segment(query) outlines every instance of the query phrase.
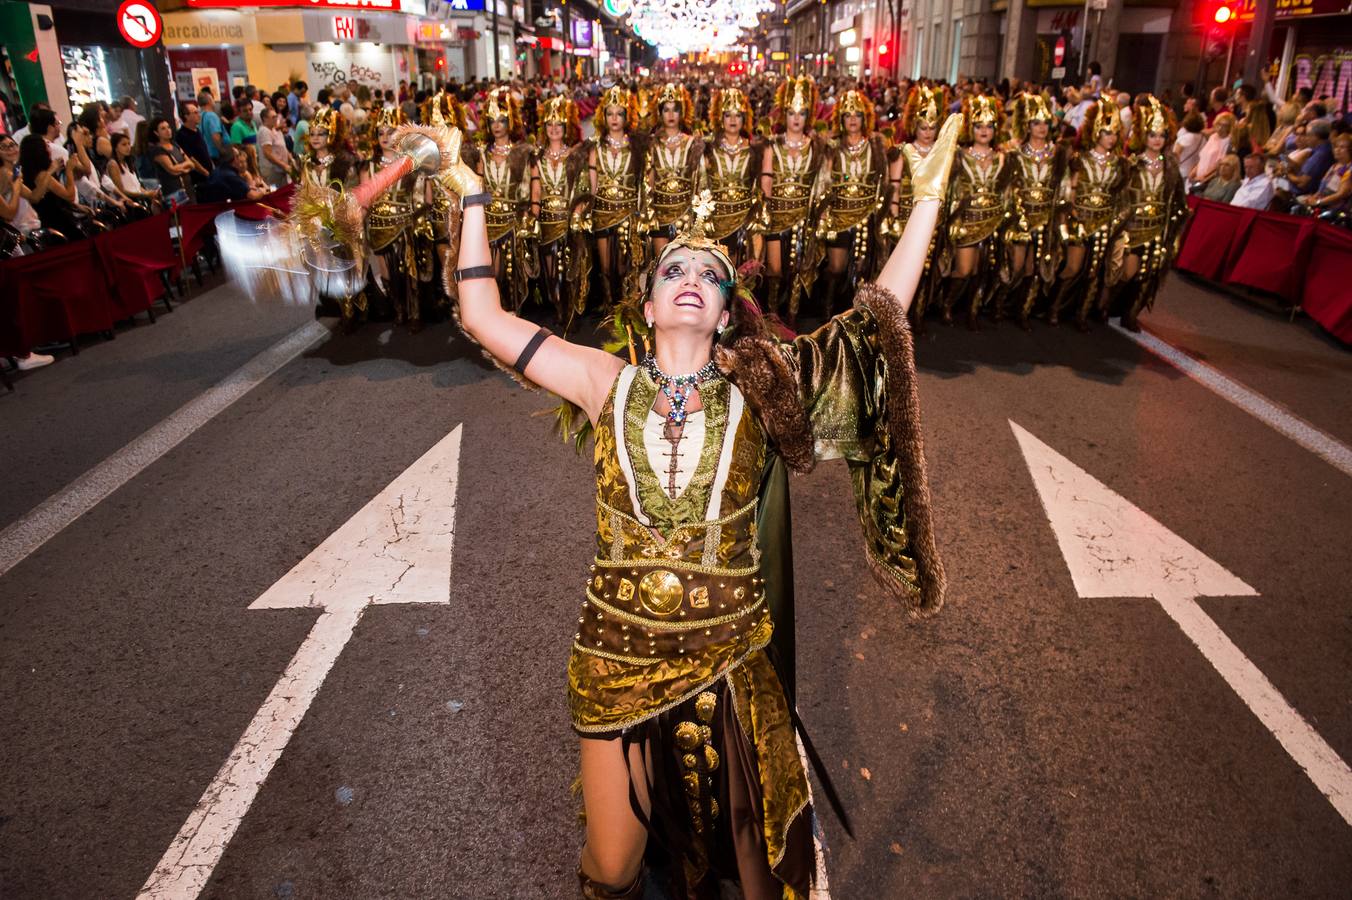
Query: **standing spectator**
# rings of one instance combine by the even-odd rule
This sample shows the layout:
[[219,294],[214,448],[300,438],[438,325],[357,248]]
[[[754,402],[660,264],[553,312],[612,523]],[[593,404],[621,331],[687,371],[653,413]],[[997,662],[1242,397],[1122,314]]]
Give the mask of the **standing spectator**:
[[139,114],[137,110],[137,101],[129,95],[121,97],[120,104],[122,108],[121,120],[127,124],[127,133],[135,136],[137,127],[140,123],[146,121],[144,117]]
[[173,139],[173,130],[168,120],[162,117],[157,117],[149,121],[147,138],[148,144],[146,151],[154,166],[163,196],[171,203],[182,205],[188,201],[187,175],[194,170],[195,163],[187,158],[185,153]]
[[294,145],[303,149],[306,145],[306,139],[314,113],[314,107],[309,102],[302,104],[300,112],[301,119],[296,123],[293,133]]
[[198,94],[198,104],[201,116],[199,130],[202,135],[213,165],[218,158],[222,147],[228,141],[222,121],[220,117],[215,110],[215,104],[211,93],[207,88]]
[[1266,169],[1266,158],[1262,152],[1254,152],[1247,155],[1243,162],[1245,176],[1230,202],[1234,206],[1265,211],[1272,202],[1274,195],[1273,179]]
[[259,90],[255,85],[249,84],[245,86],[244,95],[248,100],[252,108],[254,122],[261,120],[262,109],[267,105],[261,98]]
[[242,97],[235,107],[236,117],[231,127],[231,143],[243,149],[249,162],[250,171],[257,174],[257,132],[254,120],[252,102],[246,97]]
[[295,161],[292,155],[287,149],[284,138],[278,130],[278,113],[270,108],[264,110],[262,121],[257,133],[257,146],[259,169],[259,174],[265,183],[274,188],[280,187],[290,182],[289,174],[295,169]]
[[191,183],[196,186],[204,182],[209,176],[213,166],[209,150],[200,129],[201,115],[200,110],[196,103],[190,101],[183,104],[180,114],[183,122],[175,134],[175,139],[190,161],[194,162],[195,166],[191,173]]
[[1122,125],[1123,140],[1129,140],[1132,134],[1133,116],[1131,105],[1131,95],[1125,91],[1119,91],[1116,97],[1116,101],[1119,107],[1119,114]]
[[298,123],[300,119],[300,104],[305,101],[308,90],[308,84],[302,80],[296,81],[287,97],[288,117],[292,124]]
[[1200,113],[1193,112],[1184,117],[1173,150],[1178,162],[1180,174],[1186,183],[1192,180],[1199,158],[1204,139],[1201,133],[1205,121]]

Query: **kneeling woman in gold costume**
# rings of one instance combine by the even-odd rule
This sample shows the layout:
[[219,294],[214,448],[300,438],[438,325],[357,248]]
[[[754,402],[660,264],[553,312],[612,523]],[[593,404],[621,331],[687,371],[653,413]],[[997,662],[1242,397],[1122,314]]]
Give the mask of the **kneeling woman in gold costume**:
[[493,198],[487,209],[488,233],[498,280],[505,290],[509,308],[518,312],[525,300],[530,272],[523,253],[521,228],[530,200],[529,170],[531,151],[524,139],[519,105],[509,88],[498,88],[489,93],[483,109],[480,135],[484,136],[485,144],[481,155],[480,174]]
[[852,287],[858,280],[870,278],[877,263],[878,218],[884,203],[888,165],[886,145],[881,136],[874,133],[876,115],[873,104],[860,90],[846,90],[836,104],[832,116],[832,131],[835,137],[828,154],[829,183],[815,236],[825,243],[829,276],[825,305],[828,318],[833,307],[852,295]]
[[998,234],[1008,215],[1008,193],[1011,170],[1006,164],[1006,154],[995,145],[996,135],[1003,121],[1003,109],[996,97],[977,95],[963,100],[964,131],[962,139],[965,144],[954,167],[949,197],[946,256],[951,259],[950,278],[943,288],[942,319],[945,324],[952,324],[952,309],[967,303],[967,326],[976,329],[980,309],[987,296],[993,293],[998,283]]
[[738,88],[725,88],[715,92],[710,105],[709,119],[710,137],[705,145],[699,187],[709,190],[714,209],[708,221],[709,236],[727,248],[734,263],[741,265],[747,255],[746,238],[758,191],[756,185],[758,167],[764,148],[750,137],[754,134],[754,117],[748,98]]
[[608,89],[602,96],[594,117],[597,139],[589,154],[589,165],[592,199],[589,225],[595,240],[595,258],[600,270],[605,296],[603,302],[607,310],[623,298],[623,279],[632,266],[641,264],[643,257],[643,238],[638,220],[641,207],[647,144],[646,138],[632,129],[638,117],[636,100],[631,92],[617,85]]
[[1112,305],[1121,307],[1107,312],[1120,312],[1123,327],[1139,332],[1138,315],[1142,309],[1150,307],[1177,251],[1177,244],[1188,213],[1186,193],[1177,162],[1170,151],[1176,131],[1171,111],[1152,96],[1148,95],[1136,109],[1126,192],[1126,222],[1120,243],[1126,248],[1123,254],[1114,253],[1107,278]]
[[[431,282],[434,272],[429,214],[430,187],[424,174],[414,170],[376,198],[369,209],[365,223],[367,243],[373,257],[372,270],[378,277],[393,309],[396,322],[416,333],[422,326],[421,303],[422,284]],[[398,108],[382,110],[376,114],[373,125],[377,140],[371,157],[361,169],[360,180],[364,183],[395,159],[395,130],[406,123],[405,115]]]
[[[788,79],[779,86],[772,114],[776,127],[783,130],[766,146],[760,166],[762,196],[760,213],[754,227],[757,232],[764,235],[767,271],[766,279],[768,304],[771,311],[777,313],[786,292],[788,300],[788,323],[794,326],[802,294],[811,291],[820,257],[811,253],[818,245],[809,239],[808,220],[813,202],[820,194],[817,188],[818,175],[826,156],[825,142],[812,131],[818,95],[814,80],[807,75]],[[781,283],[787,279],[787,291]]]
[[653,355],[633,366],[606,352],[567,342],[503,311],[490,265],[479,178],[461,166],[447,177],[466,200],[459,256],[460,320],[469,335],[523,379],[565,398],[594,432],[597,493],[597,544],[568,668],[570,712],[579,737],[587,835],[578,878],[585,898],[640,898],[645,890],[645,856],[666,873],[670,897],[719,896],[720,880],[735,880],[748,900],[807,898],[814,872],[808,781],[796,748],[793,704],[786,469],[808,470],[818,459],[845,458],[850,466],[870,565],[904,610],[933,613],[942,603],[943,575],[931,531],[911,342],[904,315],[921,273],[952,158],[957,122],[951,122],[927,160],[912,159],[915,206],[909,225],[875,283],[860,285],[853,308],[790,344],[773,339],[725,250],[699,231],[707,204],[696,203],[694,227],[673,240],[640,278],[642,315],[650,325]]

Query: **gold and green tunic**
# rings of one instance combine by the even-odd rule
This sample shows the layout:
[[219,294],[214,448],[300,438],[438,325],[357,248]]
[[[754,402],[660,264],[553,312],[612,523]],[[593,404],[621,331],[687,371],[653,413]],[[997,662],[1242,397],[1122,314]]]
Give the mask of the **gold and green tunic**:
[[665,229],[676,224],[689,211],[693,198],[699,160],[704,143],[688,134],[680,133],[675,141],[669,141],[664,134],[653,135],[648,168],[651,175],[651,186],[648,202],[649,225],[654,228]]
[[1086,256],[1077,281],[1084,285],[1077,316],[1082,321],[1099,299],[1106,281],[1111,245],[1120,225],[1123,212],[1123,187],[1128,173],[1125,159],[1115,152],[1101,153],[1094,148],[1077,153],[1071,164],[1065,187],[1070,196],[1068,216],[1061,226],[1060,237],[1063,243],[1086,247]]
[[764,230],[769,235],[781,234],[802,225],[811,207],[814,188],[820,163],[818,149],[810,138],[805,139],[806,143],[796,154],[789,154],[781,135],[772,142],[772,183],[770,195],[765,199],[767,214]]
[[1133,278],[1137,288],[1133,304],[1136,308],[1153,306],[1153,300],[1177,252],[1179,239],[1188,214],[1188,209],[1183,181],[1174,158],[1164,154],[1152,159],[1142,152],[1128,162],[1124,209],[1125,221],[1119,242],[1125,252],[1110,254],[1106,283],[1110,286],[1123,280],[1122,264],[1128,254],[1139,256],[1139,265]]
[[536,233],[528,236],[532,245],[529,251],[551,301],[556,305],[560,320],[565,322],[585,310],[592,258],[581,232],[573,230],[573,216],[590,192],[586,175],[587,147],[581,144],[556,157],[551,156],[547,147],[535,151],[534,162],[539,181],[540,206],[536,220]]
[[[373,201],[367,213],[366,224],[367,241],[371,251],[384,258],[389,281],[386,292],[394,308],[395,319],[397,323],[417,322],[421,320],[420,285],[431,280],[434,274],[431,235],[425,227],[426,177],[414,171],[403,177]],[[366,169],[368,176],[375,176],[384,166],[379,160],[367,160]]]
[[482,171],[485,189],[492,197],[485,210],[486,227],[495,262],[502,276],[500,280],[508,307],[513,310],[519,309],[527,296],[528,278],[536,274],[521,242],[520,226],[530,198],[529,171],[530,148],[523,142],[516,142],[500,153],[499,145],[487,145],[482,152]]
[[701,182],[710,192],[714,207],[714,211],[709,221],[712,227],[711,238],[717,241],[727,243],[747,226],[754,210],[756,198],[756,169],[752,158],[758,158],[752,142],[742,139],[735,145],[729,147],[721,137],[707,143],[702,164]]
[[886,171],[886,158],[881,139],[864,138],[853,146],[843,139],[832,145],[830,157],[830,182],[827,190],[824,214],[818,226],[818,233],[830,240],[838,234],[869,222],[871,218],[881,207]]
[[592,205],[592,230],[597,233],[605,232],[627,222],[638,212],[640,195],[639,185],[637,152],[632,139],[617,149],[610,145],[607,138],[603,137],[596,144],[596,190]]
[[[1065,153],[1049,141],[1041,148],[1033,148],[1029,142],[1023,142],[1009,155],[1013,169],[1011,218],[1003,234],[1006,244],[1027,245],[1027,253],[1032,254],[1032,276],[1036,283],[1024,298],[1024,314],[1030,313],[1041,286],[1052,283],[1059,264],[1055,235],[1055,211],[1065,167]],[[1022,278],[1022,272],[1010,272],[1011,283]]]
[[1004,175],[1006,156],[1002,151],[993,151],[984,163],[965,150],[958,153],[952,174],[948,215],[950,244],[956,248],[972,247],[992,238],[1006,218],[1008,210]]

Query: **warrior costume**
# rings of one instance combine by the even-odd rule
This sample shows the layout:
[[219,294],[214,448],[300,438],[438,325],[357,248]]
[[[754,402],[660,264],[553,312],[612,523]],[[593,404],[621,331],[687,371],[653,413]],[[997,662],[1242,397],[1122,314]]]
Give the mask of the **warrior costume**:
[[[700,176],[700,187],[709,191],[714,208],[709,221],[710,237],[728,247],[734,264],[744,262],[746,230],[756,206],[756,178],[759,161],[763,155],[763,144],[746,138],[754,132],[753,114],[747,97],[735,87],[716,91],[711,104],[709,117],[710,137],[705,144]],[[735,145],[726,144],[723,117],[734,112],[743,116],[743,133]]]
[[[307,138],[306,151],[302,159],[298,205],[303,204],[309,188],[346,192],[356,186],[358,179],[358,162],[349,148],[349,136],[346,119],[332,108],[322,107],[316,111],[311,122],[310,135],[327,133],[327,144],[322,150],[316,150]],[[365,289],[365,252],[349,247],[339,247],[334,250],[339,256],[336,269],[326,262],[313,267],[320,296],[338,303],[341,319],[349,326],[356,322],[357,313],[366,313],[368,303]],[[359,271],[362,276],[360,283],[353,280]],[[360,244],[360,236],[351,243]],[[359,258],[347,259],[355,254]]]
[[[493,196],[486,208],[488,236],[495,267],[499,274],[499,282],[509,310],[518,312],[526,298],[529,279],[536,274],[533,260],[528,259],[521,239],[523,222],[530,199],[529,167],[532,150],[523,138],[519,105],[507,87],[489,92],[483,113],[484,124],[478,133],[486,141],[480,157],[485,190]],[[492,137],[490,123],[506,118],[509,144],[505,146]]]
[[976,269],[970,276],[950,277],[945,287],[942,303],[944,321],[951,321],[951,311],[968,300],[968,324],[974,326],[981,306],[997,285],[999,263],[997,234],[1009,216],[1008,191],[1012,168],[1006,165],[1006,154],[992,146],[985,158],[974,155],[971,148],[974,128],[979,125],[990,126],[997,135],[1003,120],[1003,110],[997,98],[978,94],[963,100],[963,132],[960,140],[964,145],[955,162],[950,183],[945,258],[950,262],[958,249],[976,248],[980,254]]
[[[595,164],[592,170],[595,182],[588,225],[594,237],[610,239],[609,272],[604,272],[602,281],[606,291],[606,307],[621,300],[623,278],[631,268],[643,264],[643,246],[639,214],[645,199],[644,182],[647,138],[632,130],[631,123],[637,120],[636,100],[629,90],[614,85],[602,95],[594,116],[597,137],[594,146]],[[607,132],[604,112],[610,107],[620,107],[626,111],[626,138],[619,144],[614,143]]]
[[[1009,155],[1013,163],[1012,206],[1011,220],[1003,235],[1006,245],[1022,245],[1032,257],[1032,274],[1025,277],[1026,262],[1019,271],[1007,271],[997,301],[996,316],[1000,315],[1006,294],[1014,297],[1021,325],[1026,328],[1032,311],[1044,289],[1052,284],[1058,264],[1054,213],[1061,181],[1065,174],[1069,155],[1065,147],[1052,139],[1050,128],[1055,127],[1055,118],[1045,97],[1041,94],[1025,93],[1015,99],[1011,131],[1016,145]],[[1042,148],[1034,148],[1029,141],[1031,124],[1039,121],[1046,123],[1050,129]]]
[[[533,157],[532,211],[536,220],[526,222],[523,232],[534,238],[534,255],[547,299],[555,306],[560,322],[566,330],[573,317],[585,311],[592,260],[582,233],[573,227],[573,217],[584,208],[590,195],[586,171],[589,144],[582,144],[576,105],[565,97],[553,97],[542,104],[536,150]],[[552,157],[546,129],[551,124],[563,126],[566,149],[562,156]]]
[[[922,148],[915,140],[919,127],[932,127],[937,134],[948,105],[945,89],[941,86],[918,85],[909,91],[898,134],[899,142],[910,147],[923,158],[934,145]],[[892,195],[889,213],[879,226],[882,238],[881,256],[887,258],[903,231],[913,209],[913,190],[910,166],[902,147],[898,146],[892,152],[894,156],[890,164]],[[946,227],[943,213],[941,209],[922,275],[910,308],[911,321],[918,330],[923,326],[923,318],[940,280],[933,263],[936,247]]]
[[[366,217],[366,237],[369,250],[385,261],[386,292],[393,307],[396,322],[418,328],[421,322],[421,286],[434,278],[431,228],[426,216],[429,210],[426,200],[428,193],[426,175],[416,170],[402,178],[373,200]],[[406,118],[399,109],[382,109],[376,116],[372,131],[378,136],[382,129],[394,129],[406,124]],[[365,164],[368,177],[373,176],[386,165],[378,142],[373,157]]]
[[[454,270],[454,260],[447,260],[450,249],[447,224],[454,198],[451,192],[446,189],[434,178],[431,199],[432,211],[429,216],[435,245],[435,258],[441,274],[435,279],[443,286],[443,291],[449,297],[455,282],[448,276]],[[454,127],[466,134],[466,119],[463,107],[454,96],[442,90],[425,100],[420,110],[420,123],[430,127]],[[473,168],[478,156],[471,146],[465,145],[462,150],[465,162]]]
[[[828,317],[837,296],[846,297],[852,286],[860,280],[874,277],[880,254],[876,244],[878,233],[878,216],[883,206],[888,165],[886,144],[880,135],[873,134],[877,116],[871,101],[859,90],[847,90],[835,105],[832,117],[832,129],[837,138],[830,146],[828,158],[829,181],[818,218],[815,235],[826,247],[849,251],[844,273],[832,273],[830,290],[825,304]],[[847,139],[842,118],[848,115],[858,115],[862,120],[861,141],[851,144]]]
[[681,111],[681,131],[674,140],[669,139],[661,125],[653,131],[649,146],[647,203],[644,210],[645,228],[650,234],[670,239],[675,237],[678,222],[689,212],[695,190],[700,161],[704,150],[704,140],[689,133],[693,116],[693,102],[687,90],[679,84],[671,83],[661,87],[654,100],[659,117],[666,103],[676,103]]

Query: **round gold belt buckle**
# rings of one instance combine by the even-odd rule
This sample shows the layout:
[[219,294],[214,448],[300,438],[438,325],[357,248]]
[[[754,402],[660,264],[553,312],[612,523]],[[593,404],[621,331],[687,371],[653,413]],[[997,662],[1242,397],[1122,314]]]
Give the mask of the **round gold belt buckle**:
[[679,577],[673,572],[666,570],[657,570],[648,573],[641,579],[638,588],[640,602],[644,609],[655,616],[666,617],[675,613],[680,607],[683,597],[683,587]]

